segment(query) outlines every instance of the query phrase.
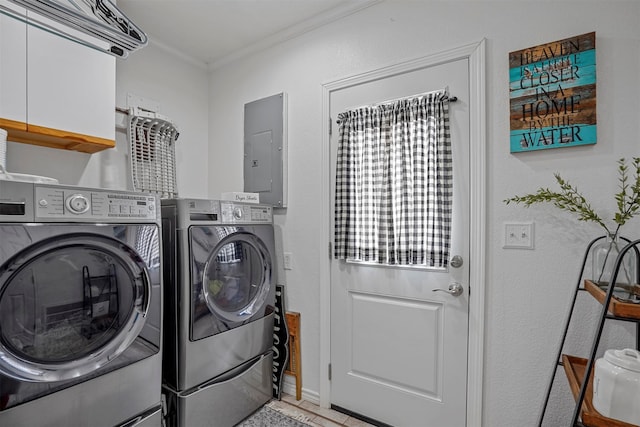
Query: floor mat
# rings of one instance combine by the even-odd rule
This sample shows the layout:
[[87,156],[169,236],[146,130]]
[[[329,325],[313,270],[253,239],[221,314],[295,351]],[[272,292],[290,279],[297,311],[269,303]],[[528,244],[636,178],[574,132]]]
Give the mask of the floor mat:
[[267,406],[263,406],[262,408],[236,426],[237,427],[270,427],[274,426],[283,427],[306,427],[311,425],[299,420],[298,420],[282,413]]

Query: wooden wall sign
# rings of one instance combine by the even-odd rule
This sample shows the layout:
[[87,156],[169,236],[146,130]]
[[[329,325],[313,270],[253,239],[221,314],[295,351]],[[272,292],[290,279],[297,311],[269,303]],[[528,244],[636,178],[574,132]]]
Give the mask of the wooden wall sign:
[[587,145],[596,143],[596,65],[595,32],[585,34],[513,52],[509,53],[510,83],[510,148],[512,153],[563,147]]

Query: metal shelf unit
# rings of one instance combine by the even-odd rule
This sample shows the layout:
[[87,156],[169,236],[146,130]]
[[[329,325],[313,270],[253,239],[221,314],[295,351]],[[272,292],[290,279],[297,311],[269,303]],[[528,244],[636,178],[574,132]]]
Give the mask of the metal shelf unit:
[[[592,248],[595,243],[607,237],[603,236],[591,241],[585,252],[580,272],[564,329],[562,339],[556,355],[556,365],[553,370],[540,416],[538,426],[542,427],[559,366],[563,367],[576,402],[570,426],[587,427],[634,427],[631,424],[602,416],[595,409],[592,404],[592,390],[594,366],[605,322],[610,319],[636,323],[636,348],[640,349],[640,304],[621,302],[613,296],[615,285],[624,256],[630,251],[634,252],[637,270],[636,284],[630,286],[639,290],[640,276],[640,240],[631,241],[623,237],[626,244],[620,251],[616,259],[610,283],[603,287],[599,286],[590,280],[583,280],[584,270]],[[590,352],[587,359],[563,354],[563,350],[573,314],[576,308],[576,303],[579,292],[587,292],[597,300],[602,306],[594,334]]]

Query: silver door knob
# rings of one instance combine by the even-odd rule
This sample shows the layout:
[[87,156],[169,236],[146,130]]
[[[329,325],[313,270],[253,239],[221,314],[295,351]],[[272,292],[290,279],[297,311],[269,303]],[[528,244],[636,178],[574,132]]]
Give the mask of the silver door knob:
[[459,296],[464,292],[463,286],[459,284],[454,282],[449,285],[448,289],[434,289],[431,291],[435,292],[439,291],[449,293],[450,295],[458,297]]

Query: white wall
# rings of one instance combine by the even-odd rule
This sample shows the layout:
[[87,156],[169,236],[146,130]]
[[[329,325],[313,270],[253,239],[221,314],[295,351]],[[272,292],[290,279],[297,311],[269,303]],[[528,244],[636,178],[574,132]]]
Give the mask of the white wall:
[[[287,309],[302,312],[303,391],[312,397],[319,389],[320,287],[329,285],[319,282],[319,259],[326,255],[319,226],[325,206],[320,205],[322,140],[321,84],[487,38],[487,176],[488,196],[484,421],[484,426],[503,427],[535,424],[586,242],[601,232],[590,224],[578,223],[570,215],[544,206],[525,208],[503,204],[504,198],[534,191],[538,186],[554,186],[552,173],[557,171],[579,187],[606,218],[616,208],[611,194],[617,190],[616,159],[638,155],[640,87],[635,82],[640,74],[640,2],[603,0],[591,2],[583,1],[386,1],[303,36],[218,69],[211,74],[209,130],[211,145],[209,156],[209,196],[216,197],[223,191],[242,191],[243,104],[284,90],[289,96],[289,208],[277,216],[283,250],[293,253],[294,270],[279,271],[288,291]],[[589,147],[560,149],[514,155],[509,153],[508,52],[593,31],[597,34],[598,144]],[[535,250],[502,250],[504,221],[535,221]],[[637,220],[625,228],[630,237],[640,236]]]
[[[180,133],[176,146],[177,183],[179,195],[185,197],[207,197],[208,173],[207,157],[209,152],[208,121],[208,74],[204,67],[199,67],[171,56],[152,44],[133,53],[125,60],[116,60],[116,106],[127,108],[127,95],[131,93],[145,99],[155,101],[160,107],[158,112],[168,117],[178,126]],[[129,166],[127,132],[120,130],[116,134],[116,148],[91,155],[81,153],[8,142],[7,147],[7,168],[10,172],[34,174],[56,178],[64,184],[132,190]],[[115,121],[126,124],[126,117],[118,113]]]

